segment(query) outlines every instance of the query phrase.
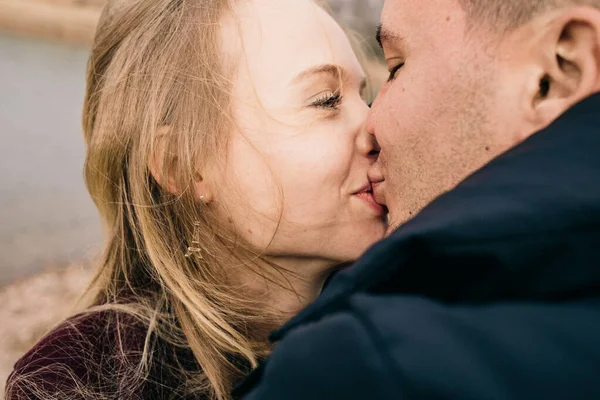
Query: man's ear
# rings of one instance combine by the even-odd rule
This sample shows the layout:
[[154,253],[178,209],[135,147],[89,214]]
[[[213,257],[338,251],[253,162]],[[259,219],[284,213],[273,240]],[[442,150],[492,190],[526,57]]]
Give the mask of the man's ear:
[[[171,132],[169,127],[162,127],[158,129],[155,142],[148,160],[148,167],[152,176],[161,187],[176,196],[181,194],[186,188],[180,188],[176,177],[178,160],[177,155],[167,153],[166,149],[168,136]],[[213,193],[209,185],[200,173],[193,173],[193,184],[189,189],[193,190],[196,199],[205,203],[209,203],[213,198]]]
[[574,7],[562,11],[544,26],[540,45],[542,51],[538,53],[540,70],[537,80],[536,90],[532,97],[532,109],[535,121],[541,128],[548,125],[575,104],[599,90],[600,56],[600,10],[589,7]]

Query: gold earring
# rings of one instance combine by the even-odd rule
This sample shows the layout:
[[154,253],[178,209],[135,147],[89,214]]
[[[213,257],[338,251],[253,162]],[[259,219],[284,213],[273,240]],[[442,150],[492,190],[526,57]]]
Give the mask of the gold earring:
[[186,251],[185,257],[188,258],[195,254],[199,259],[203,259],[202,253],[202,249],[198,246],[200,246],[200,242],[199,238],[200,234],[200,222],[195,222],[194,225],[194,240],[192,240],[191,244],[192,245],[187,248],[187,253]]
[[207,204],[208,204],[208,202],[207,198],[203,195],[202,194],[199,198],[202,203]]

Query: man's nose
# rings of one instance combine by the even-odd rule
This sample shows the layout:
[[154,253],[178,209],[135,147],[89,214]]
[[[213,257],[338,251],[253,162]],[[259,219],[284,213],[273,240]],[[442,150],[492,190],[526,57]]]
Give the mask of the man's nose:
[[369,112],[366,125],[366,132],[374,137],[375,133],[373,119],[373,112],[372,107],[371,110]]
[[370,109],[367,118],[366,129],[367,133],[373,136],[376,136],[375,123],[377,108],[377,102],[378,96],[371,104],[369,107]]

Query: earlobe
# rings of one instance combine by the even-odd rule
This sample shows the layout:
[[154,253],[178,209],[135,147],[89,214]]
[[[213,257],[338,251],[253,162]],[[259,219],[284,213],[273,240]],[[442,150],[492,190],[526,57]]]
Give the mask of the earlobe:
[[197,200],[206,205],[212,202],[214,197],[213,192],[210,185],[199,173],[194,173],[194,194]]

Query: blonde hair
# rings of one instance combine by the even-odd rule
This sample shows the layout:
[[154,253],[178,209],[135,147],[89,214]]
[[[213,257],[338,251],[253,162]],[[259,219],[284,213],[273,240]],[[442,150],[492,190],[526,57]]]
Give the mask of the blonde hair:
[[[227,280],[232,261],[247,266],[256,254],[223,225],[213,210],[197,200],[191,188],[199,173],[208,163],[218,164],[217,155],[223,154],[232,125],[230,109],[231,82],[220,45],[220,22],[223,14],[231,10],[229,0],[128,0],[110,2],[101,18],[89,62],[83,124],[87,149],[85,168],[86,183],[104,222],[107,241],[100,268],[93,282],[95,293],[94,303],[126,312],[144,320],[148,327],[147,341],[155,334],[172,345],[190,347],[202,371],[185,378],[192,391],[208,394],[211,398],[226,399],[235,380],[254,367],[268,351],[265,332],[272,328],[271,319],[265,309]],[[160,143],[164,148],[161,166],[182,190],[176,196],[163,189],[152,176],[148,166]],[[185,257],[186,249],[192,243],[201,250],[201,256]],[[147,344],[141,364],[150,362]],[[165,135],[162,127],[169,127]]]
[[[147,332],[142,354],[129,354],[122,342],[117,343],[117,355],[128,367],[126,374],[120,373],[114,378],[123,379],[116,397],[133,394],[148,377],[158,340],[176,349],[190,350],[200,369],[188,371],[179,364],[174,366],[188,394],[226,400],[234,383],[258,364],[270,351],[266,338],[281,317],[256,293],[250,294],[230,279],[233,269],[246,268],[271,282],[276,282],[274,274],[286,277],[282,270],[265,259],[228,228],[213,209],[197,199],[192,187],[207,166],[219,165],[219,158],[226,150],[228,134],[233,128],[230,106],[232,77],[235,71],[222,56],[220,23],[224,15],[232,12],[232,0],[111,0],[106,6],[98,26],[88,66],[83,122],[87,153],[84,172],[87,186],[104,223],[106,242],[97,272],[88,290],[90,305],[86,313],[113,312],[106,322],[117,324],[119,333],[141,324]],[[175,195],[156,182],[149,168],[156,154],[162,155],[162,176],[169,176],[180,190]],[[89,398],[111,398],[111,394],[99,393],[76,382],[77,394]],[[35,389],[41,398],[67,398],[69,393],[43,395],[43,388]],[[193,244],[201,252],[186,258],[186,250]]]

